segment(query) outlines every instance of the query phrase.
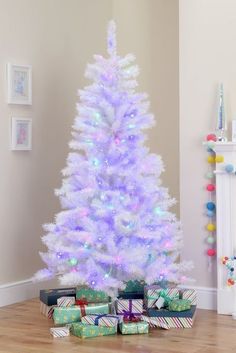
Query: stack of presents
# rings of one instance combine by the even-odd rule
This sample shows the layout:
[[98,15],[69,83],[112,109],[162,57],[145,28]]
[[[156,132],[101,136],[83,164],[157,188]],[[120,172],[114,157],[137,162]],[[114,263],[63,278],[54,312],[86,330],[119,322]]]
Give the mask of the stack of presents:
[[40,290],[40,309],[42,314],[54,321],[54,326],[49,330],[54,337],[65,337],[71,334],[79,337],[84,338],[117,334],[118,329],[121,334],[141,334],[148,333],[150,327],[158,327],[163,329],[176,328],[191,328],[194,321],[196,309],[196,291],[192,289],[182,289],[170,286],[164,289],[158,285],[145,285],[139,282],[134,281],[129,283],[125,291],[119,293],[117,300],[112,302],[108,296],[103,292],[81,287],[45,290]]

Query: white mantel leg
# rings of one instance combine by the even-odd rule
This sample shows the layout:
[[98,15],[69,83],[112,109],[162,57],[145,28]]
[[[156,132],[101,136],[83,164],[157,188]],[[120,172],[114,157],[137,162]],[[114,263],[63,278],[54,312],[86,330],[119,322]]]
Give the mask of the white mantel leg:
[[236,291],[234,287],[227,287],[227,270],[224,265],[221,264],[222,257],[226,256],[230,257],[236,255],[235,251],[236,247],[236,174],[228,174],[224,172],[224,166],[227,164],[232,164],[236,167],[236,144],[228,142],[229,143],[217,143],[214,149],[217,155],[224,155],[224,163],[220,163],[216,164],[216,206],[217,236],[217,288],[218,286],[217,295],[217,310],[219,314],[226,314],[231,315],[232,313],[236,313]]

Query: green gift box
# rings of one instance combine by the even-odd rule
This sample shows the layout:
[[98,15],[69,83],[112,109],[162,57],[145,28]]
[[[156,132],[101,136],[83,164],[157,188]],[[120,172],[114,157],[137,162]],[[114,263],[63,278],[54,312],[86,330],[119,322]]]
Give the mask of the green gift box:
[[106,303],[110,301],[110,298],[105,292],[101,291],[96,291],[90,288],[86,287],[80,287],[76,288],[76,299],[81,299],[85,300],[89,303]]
[[176,299],[178,300],[173,300],[169,303],[168,308],[169,311],[176,311],[180,312],[182,311],[189,310],[191,307],[191,301],[186,299]]
[[79,321],[80,321],[81,317],[86,315],[93,314],[109,314],[109,304],[107,303],[97,303],[95,304],[81,305],[77,305],[69,307],[56,307],[55,306],[53,315],[54,323],[57,324],[62,324],[73,323]]
[[123,322],[119,324],[119,328],[122,334],[144,334],[149,332],[149,326],[148,322],[141,321],[139,322]]
[[117,330],[117,326],[109,327],[92,325],[88,325],[83,323],[73,323],[71,326],[71,331],[72,335],[79,336],[77,337],[84,338],[88,338],[100,336],[112,335],[116,334]]

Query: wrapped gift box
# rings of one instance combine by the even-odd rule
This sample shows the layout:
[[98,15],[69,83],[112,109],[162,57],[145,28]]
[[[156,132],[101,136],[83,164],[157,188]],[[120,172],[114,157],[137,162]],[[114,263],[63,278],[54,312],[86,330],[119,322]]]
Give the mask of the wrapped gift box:
[[76,295],[76,288],[59,288],[61,289],[56,289],[40,290],[40,301],[41,301],[48,306],[57,305],[57,299],[64,296],[68,296],[75,297]]
[[176,299],[179,298],[179,289],[175,287],[169,287],[165,289],[164,289],[158,285],[149,285],[144,287],[144,303],[146,308],[155,308],[155,304],[156,302],[159,298],[161,291],[163,294],[164,292],[167,297]]
[[128,281],[124,290],[118,292],[118,298],[123,299],[144,299],[144,289],[145,283],[144,281],[140,281],[134,280],[136,281]]
[[76,299],[82,300],[86,300],[89,303],[106,303],[110,301],[110,297],[104,292],[100,291],[96,291],[92,289],[85,287],[78,287],[76,290]]
[[70,335],[70,329],[67,327],[60,327],[56,328],[57,327],[53,328],[50,328],[50,332],[52,336],[58,338],[62,337],[65,337]]
[[144,315],[141,315],[140,319],[143,321],[144,321],[148,323],[150,327],[155,328],[157,328],[166,329],[166,330],[170,328],[168,324],[165,322],[160,321],[162,320],[157,320],[154,316],[154,318]]
[[72,334],[81,338],[88,338],[100,336],[113,335],[117,333],[117,326],[108,327],[104,326],[89,325],[82,323],[73,323],[71,327],[71,332]]
[[147,322],[143,321],[138,321],[140,322],[124,322],[119,324],[119,328],[121,333],[124,334],[144,334],[149,332],[149,325]]
[[84,316],[81,318],[81,322],[85,324],[103,326],[110,327],[117,326],[117,325],[119,321],[119,316],[115,315],[103,314],[99,314],[101,315],[88,315]]
[[157,323],[163,323],[167,324],[170,328],[191,328],[193,325],[196,313],[196,306],[191,306],[191,309],[186,311],[178,312],[169,311],[165,309],[158,310],[152,309],[148,309],[148,315],[152,320],[153,324],[156,320]]
[[190,310],[191,306],[191,304],[190,300],[184,299],[178,299],[170,302],[168,308],[169,311],[175,311],[179,312],[187,310]]
[[56,307],[55,306],[53,315],[54,323],[57,324],[64,324],[76,322],[80,320],[82,316],[84,316],[90,314],[109,314],[109,304],[107,303],[95,303],[97,304],[80,305],[82,306],[77,305],[68,307]]
[[64,296],[57,299],[57,306],[68,307],[74,305],[75,305],[75,297],[70,297]]
[[40,302],[40,312],[48,318],[51,319],[53,317],[53,313],[54,311],[55,305],[51,306],[49,306],[45,304],[42,302]]
[[123,315],[128,317],[129,316],[132,314],[138,316],[136,315],[141,315],[143,312],[143,300],[139,299],[118,299],[116,302],[116,310],[117,314]]
[[192,289],[180,289],[180,298],[185,299],[191,300],[190,301],[192,306],[193,305],[197,305],[197,294],[196,290]]
[[144,292],[126,292],[120,291],[118,294],[118,299],[142,299],[143,301],[144,297]]

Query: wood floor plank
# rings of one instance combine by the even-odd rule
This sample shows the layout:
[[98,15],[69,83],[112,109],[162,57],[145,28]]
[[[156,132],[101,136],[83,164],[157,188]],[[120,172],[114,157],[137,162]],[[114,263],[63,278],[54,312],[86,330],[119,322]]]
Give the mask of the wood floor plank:
[[197,315],[193,329],[171,329],[167,331],[158,329],[152,329],[150,333],[146,335],[122,335],[101,337],[82,340],[73,336],[57,339],[52,337],[49,332],[49,328],[53,326],[53,322],[45,318],[39,311],[39,302],[37,298],[29,301],[0,308],[0,353],[104,353],[210,353],[231,353],[236,352],[236,322],[229,316],[217,315],[214,311],[201,310],[197,310]]

